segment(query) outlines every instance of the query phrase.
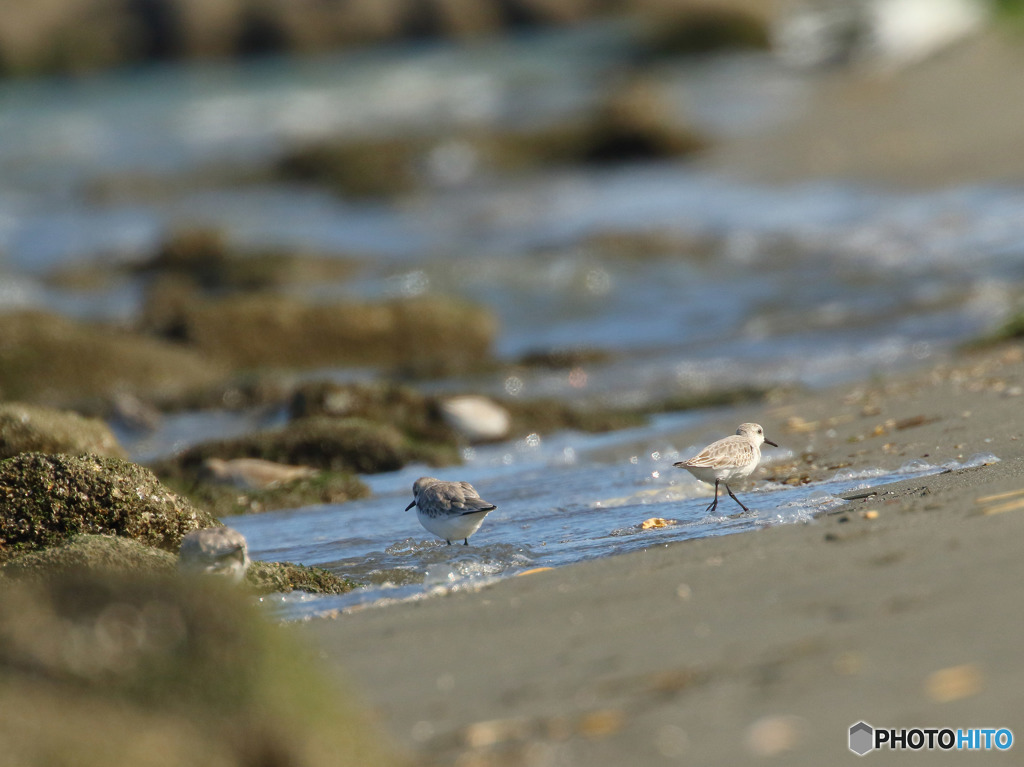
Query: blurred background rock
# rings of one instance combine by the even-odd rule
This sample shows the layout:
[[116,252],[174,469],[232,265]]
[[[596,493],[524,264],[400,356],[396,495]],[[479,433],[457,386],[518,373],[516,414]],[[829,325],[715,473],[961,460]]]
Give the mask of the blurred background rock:
[[[0,62],[7,73],[81,72],[130,63],[282,53],[310,53],[385,42],[444,38],[466,40],[529,28],[573,25],[593,19],[630,14],[650,18],[661,47],[678,48],[682,40],[695,50],[705,50],[723,43],[766,44],[765,23],[782,5],[781,0],[527,0],[330,0],[326,2],[294,2],[290,0],[41,0],[29,4],[6,0],[0,6]],[[666,39],[668,30],[674,32],[675,42]]]

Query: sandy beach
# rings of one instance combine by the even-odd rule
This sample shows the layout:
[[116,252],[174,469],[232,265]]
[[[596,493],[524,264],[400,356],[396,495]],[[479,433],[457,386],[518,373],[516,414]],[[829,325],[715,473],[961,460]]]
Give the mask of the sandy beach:
[[[383,724],[416,761],[429,764],[506,765],[740,764],[763,759],[776,763],[817,765],[855,757],[847,748],[848,727],[861,720],[882,728],[1005,728],[1024,734],[1018,638],[1024,622],[1018,585],[1024,575],[1018,537],[1024,533],[1024,427],[1019,418],[1024,367],[1019,346],[973,354],[908,374],[798,397],[762,409],[723,414],[722,431],[737,421],[756,417],[784,448],[814,452],[813,465],[895,468],[914,458],[939,464],[989,452],[1001,459],[993,464],[897,482],[831,511],[814,522],[681,543],[508,579],[478,591],[351,613],[297,627],[322,648],[322,655],[360,690]],[[1013,761],[1018,748],[984,753],[994,764]],[[963,757],[956,751],[930,755],[941,762]]]

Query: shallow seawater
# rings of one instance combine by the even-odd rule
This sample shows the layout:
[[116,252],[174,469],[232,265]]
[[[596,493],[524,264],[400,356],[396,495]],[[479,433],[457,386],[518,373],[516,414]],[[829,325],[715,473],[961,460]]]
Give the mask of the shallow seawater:
[[[638,430],[594,437],[565,433],[547,442],[502,444],[476,450],[464,466],[447,471],[414,467],[370,478],[375,497],[342,505],[236,517],[226,521],[247,536],[253,558],[298,562],[325,567],[367,585],[343,596],[279,595],[263,599],[278,619],[293,620],[401,600],[420,599],[462,589],[470,589],[538,567],[555,567],[600,557],[647,549],[693,538],[751,531],[776,524],[811,523],[814,516],[842,503],[841,494],[901,479],[998,461],[988,454],[938,465],[916,460],[894,470],[841,471],[828,481],[793,487],[761,483],[737,493],[751,511],[745,512],[725,495],[714,514],[707,512],[710,488],[671,464],[689,454],[695,446],[677,445],[675,433],[699,420],[690,414],[661,417],[650,431]],[[427,472],[446,478],[471,481],[486,499],[498,506],[467,545],[443,543],[422,529],[413,512],[402,512],[410,501],[412,481]],[[766,451],[765,463],[793,457],[785,447]],[[641,523],[654,517],[666,520],[667,526],[644,530]]]

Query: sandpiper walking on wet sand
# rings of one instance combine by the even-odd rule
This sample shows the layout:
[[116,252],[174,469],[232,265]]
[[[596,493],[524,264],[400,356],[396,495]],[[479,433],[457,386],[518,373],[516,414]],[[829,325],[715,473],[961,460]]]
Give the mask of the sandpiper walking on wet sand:
[[445,540],[450,545],[453,540],[463,539],[468,546],[468,537],[477,531],[487,514],[497,507],[481,498],[472,485],[466,482],[449,482],[430,477],[422,477],[413,484],[414,499],[405,510],[416,507],[418,520],[425,529]]
[[697,455],[674,464],[675,467],[687,469],[698,479],[715,485],[714,499],[705,510],[714,512],[717,508],[719,484],[724,484],[728,493],[741,507],[745,511],[750,511],[735,495],[729,487],[728,481],[735,478],[742,478],[751,474],[757,466],[761,458],[760,445],[764,443],[777,447],[776,443],[765,439],[762,427],[755,423],[742,423],[735,434],[716,441],[701,450]]

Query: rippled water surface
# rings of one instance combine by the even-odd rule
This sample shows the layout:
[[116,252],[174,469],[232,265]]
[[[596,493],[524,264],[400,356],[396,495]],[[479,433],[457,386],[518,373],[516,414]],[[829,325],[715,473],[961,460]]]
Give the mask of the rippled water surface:
[[[347,504],[233,518],[230,523],[246,535],[254,558],[302,562],[332,569],[367,585],[340,597],[278,596],[266,600],[281,618],[294,619],[393,600],[416,599],[477,586],[538,567],[555,567],[592,558],[646,549],[692,538],[755,530],[768,525],[810,522],[814,516],[842,503],[840,495],[900,479],[975,466],[999,459],[985,454],[936,466],[922,460],[909,461],[897,470],[839,471],[831,480],[798,487],[765,484],[737,493],[751,511],[745,512],[723,493],[715,513],[707,513],[711,489],[672,464],[695,451],[695,446],[676,447],[675,431],[695,422],[691,415],[660,418],[650,429],[593,437],[566,433],[546,442],[504,444],[477,451],[463,467],[431,473],[472,482],[486,499],[498,506],[466,546],[445,544],[422,529],[413,512],[402,512],[411,500],[411,483],[425,471],[421,466],[371,478],[375,497]],[[793,457],[785,446],[765,452],[766,462]],[[667,526],[641,529],[645,520],[663,519]]]

